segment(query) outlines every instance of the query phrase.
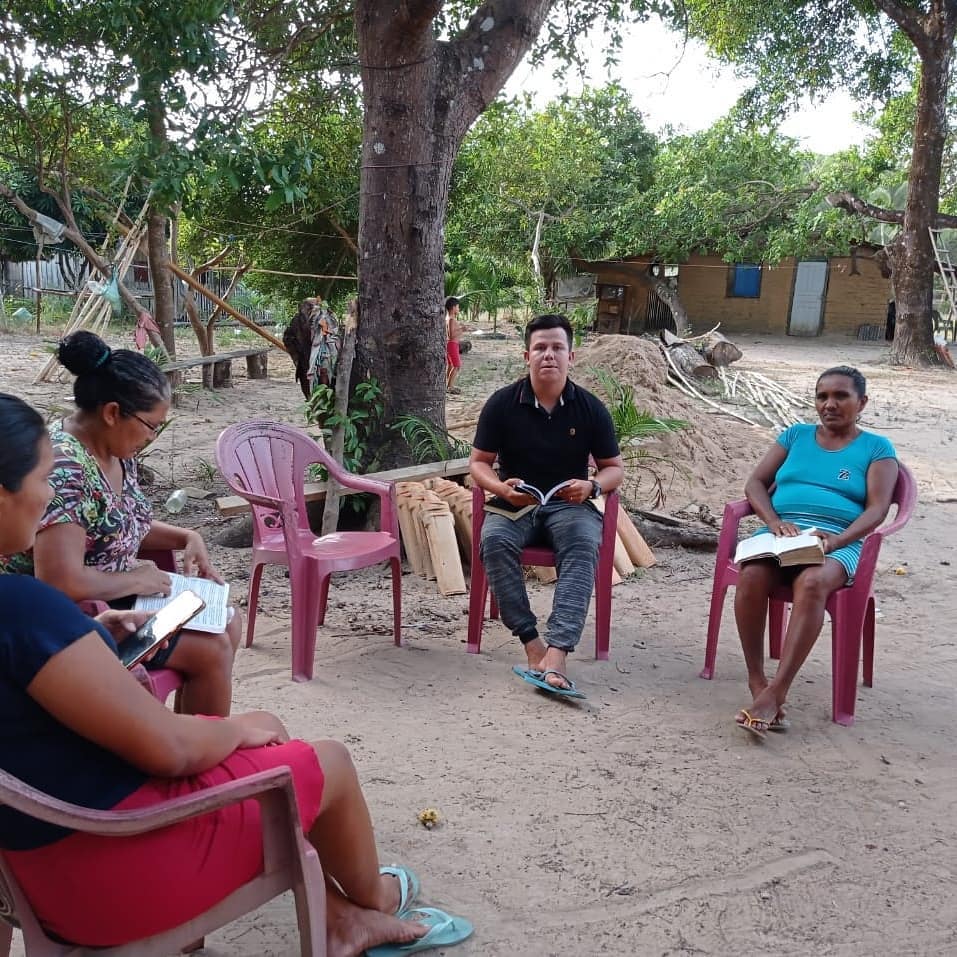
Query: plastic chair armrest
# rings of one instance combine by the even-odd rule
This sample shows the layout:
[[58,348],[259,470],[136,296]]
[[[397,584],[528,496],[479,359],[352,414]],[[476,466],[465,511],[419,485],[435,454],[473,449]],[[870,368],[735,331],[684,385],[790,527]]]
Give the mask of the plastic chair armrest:
[[149,808],[118,811],[103,811],[84,808],[56,799],[21,782],[14,789],[8,785],[2,788],[3,803],[15,808],[31,817],[64,827],[100,836],[115,836],[139,834],[165,827],[249,799],[255,799],[272,790],[284,791],[294,807],[295,801],[291,770],[284,766],[258,773],[204,790],[191,795],[162,802]]

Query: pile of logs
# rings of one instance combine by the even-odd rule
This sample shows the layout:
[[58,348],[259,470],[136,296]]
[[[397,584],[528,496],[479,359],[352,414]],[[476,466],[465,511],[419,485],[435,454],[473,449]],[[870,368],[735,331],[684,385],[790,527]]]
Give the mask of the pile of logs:
[[[463,566],[469,564],[472,547],[472,494],[470,489],[444,478],[431,478],[421,482],[397,482],[396,487],[400,533],[409,566],[414,574],[427,580],[435,580],[441,595],[464,594],[467,590]],[[655,556],[623,508],[619,508],[614,562],[615,572],[613,579],[616,584],[633,573],[636,567],[650,567],[656,563]],[[534,567],[529,572],[544,583],[554,582],[557,576],[553,567]]]
[[[810,406],[809,400],[790,391],[767,377],[755,372],[743,371],[730,372],[728,366],[742,357],[742,351],[715,328],[700,336],[683,340],[667,330],[661,330],[661,349],[668,365],[668,382],[688,396],[701,401],[713,409],[750,424],[767,424],[779,430],[804,420],[802,411]],[[700,350],[691,343],[701,342]],[[709,395],[703,393],[702,388],[707,388]]]

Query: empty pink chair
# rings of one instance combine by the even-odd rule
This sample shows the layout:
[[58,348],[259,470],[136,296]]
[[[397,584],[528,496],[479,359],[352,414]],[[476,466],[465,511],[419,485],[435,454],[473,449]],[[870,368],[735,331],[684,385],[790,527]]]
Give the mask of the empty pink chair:
[[[90,810],[55,799],[0,770],[0,802],[40,820],[105,838],[149,832],[252,798],[261,805],[264,868],[260,874],[194,920],[148,938],[113,947],[96,949],[54,941],[43,931],[0,850],[0,957],[9,956],[14,926],[23,932],[25,957],[166,957],[190,947],[198,940],[290,889],[294,892],[302,957],[325,957],[325,890],[322,869],[316,852],[302,834],[290,769],[281,766],[142,810],[108,811]],[[144,881],[144,893],[162,893],[162,888],[149,888],[149,873],[125,877]]]
[[[595,584],[596,660],[607,660],[609,656],[611,612],[611,597],[614,551],[619,503],[619,493],[613,490],[605,499],[603,526]],[[472,490],[472,537],[470,590],[467,653],[479,654],[489,588],[488,581],[480,557],[481,532],[485,517],[485,491],[475,484]],[[556,563],[554,553],[549,547],[534,546],[523,549],[521,556],[522,566],[540,566],[553,567]],[[490,619],[498,618],[498,610],[493,594],[490,603]]]
[[[892,500],[898,509],[892,522],[876,530],[866,537],[853,583],[831,594],[826,605],[832,624],[832,689],[834,722],[850,726],[854,719],[858,670],[863,642],[863,684],[872,687],[875,629],[875,604],[872,584],[882,540],[902,528],[912,515],[917,496],[916,483],[912,474],[903,463],[899,463],[899,473]],[[740,520],[754,511],[746,499],[726,504],[718,545],[709,617],[705,662],[699,677],[713,679],[719,631],[726,592],[729,586],[738,584],[738,567],[733,561]],[[769,605],[769,641],[771,658],[779,658],[787,623],[787,608],[792,599],[791,588],[782,586],[773,593]]]
[[[324,621],[331,573],[353,570],[388,561],[391,565],[394,642],[401,645],[401,579],[400,546],[394,485],[348,473],[310,437],[295,427],[266,421],[252,421],[231,426],[220,434],[216,449],[217,464],[230,488],[252,505],[254,535],[248,610],[247,647],[252,643],[260,579],[264,563],[288,565],[292,597],[292,679],[309,681],[313,676],[316,630]],[[310,529],[303,490],[306,470],[312,464],[322,465],[341,486],[376,495],[380,501],[380,527],[378,531],[338,532],[319,537]]]

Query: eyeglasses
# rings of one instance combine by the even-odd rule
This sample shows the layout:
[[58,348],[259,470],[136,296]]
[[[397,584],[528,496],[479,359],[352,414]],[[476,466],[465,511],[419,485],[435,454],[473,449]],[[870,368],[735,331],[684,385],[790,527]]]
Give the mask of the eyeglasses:
[[158,436],[167,424],[165,420],[157,425],[154,425],[139,416],[136,413],[130,412],[129,415],[140,423],[151,432],[154,438]]

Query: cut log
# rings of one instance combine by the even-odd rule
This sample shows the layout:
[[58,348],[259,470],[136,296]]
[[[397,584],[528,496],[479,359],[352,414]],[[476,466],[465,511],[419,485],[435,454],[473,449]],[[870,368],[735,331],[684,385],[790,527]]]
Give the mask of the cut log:
[[654,566],[657,561],[651,549],[635,526],[624,507],[620,506],[617,515],[617,532],[626,549],[629,559],[638,567],[646,568]]
[[620,536],[616,535],[614,546],[614,551],[613,564],[615,569],[623,579],[628,577],[634,573],[635,568],[628,555],[627,550]]
[[637,515],[634,518],[634,524],[648,545],[652,547],[663,547],[676,546],[699,550],[713,551],[717,550],[718,532],[709,526],[678,522],[673,519],[667,523],[656,521]]
[[712,365],[691,345],[666,329],[662,329],[660,335],[663,345],[668,351],[672,359],[686,377],[700,380],[718,378],[717,369]]
[[716,367],[727,366],[743,357],[739,347],[738,347],[719,332],[711,332],[705,341],[705,347],[703,353],[705,359],[712,365]]
[[466,593],[466,587],[452,515],[446,502],[433,501],[424,504],[419,513],[429,547],[431,562],[440,592],[446,596]]

